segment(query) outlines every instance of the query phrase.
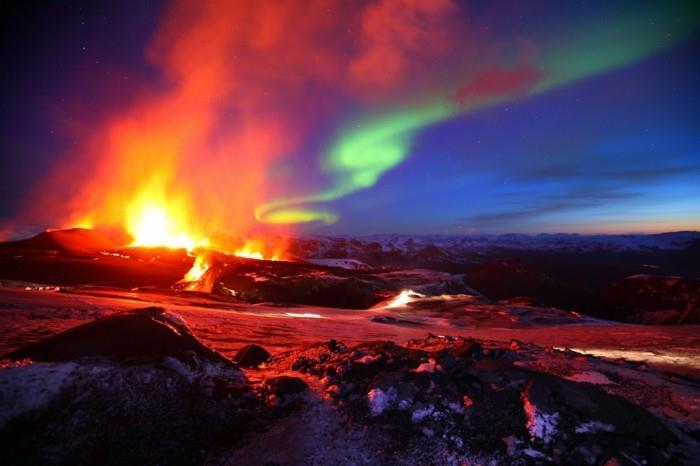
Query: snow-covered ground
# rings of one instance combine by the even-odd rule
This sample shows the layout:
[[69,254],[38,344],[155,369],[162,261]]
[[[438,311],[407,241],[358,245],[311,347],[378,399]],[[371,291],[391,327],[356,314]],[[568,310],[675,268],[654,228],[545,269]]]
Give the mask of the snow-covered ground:
[[[700,334],[698,326],[638,326],[607,322],[556,309],[497,303],[470,294],[434,295],[406,291],[368,310],[359,310],[267,303],[249,304],[208,294],[165,289],[125,290],[104,287],[48,288],[28,286],[0,288],[0,355],[71,328],[87,329],[82,325],[135,309],[158,305],[166,311],[140,311],[157,315],[180,339],[190,335],[230,358],[251,342],[262,346],[273,355],[256,369],[216,360],[206,361],[208,348],[127,361],[90,356],[52,362],[6,361],[0,369],[0,430],[21,443],[17,448],[38,460],[53,458],[81,463],[93,461],[105,445],[121,447],[116,457],[135,462],[183,460],[191,464],[427,464],[550,464],[585,461],[592,465],[613,457],[654,464],[666,460],[690,465],[700,450],[694,437],[700,424]],[[88,338],[67,346],[88,348],[101,344]]]
[[668,326],[622,324],[581,316],[573,312],[549,308],[483,302],[471,295],[421,296],[408,294],[407,300],[391,306],[392,299],[369,310],[356,310],[268,303],[250,304],[199,293],[153,290],[132,291],[101,287],[78,287],[70,290],[50,291],[20,288],[0,288],[0,354],[75,326],[116,312],[154,305],[161,306],[180,315],[188,324],[196,336],[209,346],[230,357],[245,344],[253,342],[262,343],[274,353],[333,338],[352,344],[372,340],[406,341],[427,334],[464,336],[507,342],[512,339],[544,346],[575,349],[580,352],[614,359],[623,358],[683,373],[700,375],[700,325]]

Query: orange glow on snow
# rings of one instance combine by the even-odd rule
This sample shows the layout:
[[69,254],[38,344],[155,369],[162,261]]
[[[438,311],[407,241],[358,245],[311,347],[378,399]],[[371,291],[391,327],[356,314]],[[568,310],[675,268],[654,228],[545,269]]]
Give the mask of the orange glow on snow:
[[384,307],[388,308],[401,307],[413,301],[418,297],[423,296],[409,289],[402,291]]

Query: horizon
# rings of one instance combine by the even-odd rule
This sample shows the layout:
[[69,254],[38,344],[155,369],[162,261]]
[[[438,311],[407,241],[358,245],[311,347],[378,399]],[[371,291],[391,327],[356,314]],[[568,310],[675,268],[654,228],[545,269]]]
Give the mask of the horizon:
[[[482,232],[440,233],[379,233],[357,234],[322,234],[309,232],[305,234],[283,234],[279,233],[271,236],[278,236],[288,238],[308,239],[319,238],[349,238],[368,239],[382,237],[432,238],[437,237],[488,237],[521,236],[529,237],[544,236],[564,236],[597,237],[644,236],[651,236],[681,234],[695,234],[700,235],[700,230],[666,230],[655,232],[632,232],[608,233],[604,232],[590,233],[556,231],[558,232],[512,232],[494,233]],[[58,228],[46,228],[12,236],[3,234],[0,230],[0,242],[9,242],[26,240],[45,233],[69,230],[81,230],[94,231],[108,238],[113,239],[119,235],[111,234],[95,229],[80,227]]]

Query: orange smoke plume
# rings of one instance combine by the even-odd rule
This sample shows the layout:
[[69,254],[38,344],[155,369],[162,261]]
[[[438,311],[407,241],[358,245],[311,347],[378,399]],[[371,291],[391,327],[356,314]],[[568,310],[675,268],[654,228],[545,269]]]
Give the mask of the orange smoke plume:
[[49,219],[50,226],[63,227],[80,225],[129,233],[135,245],[162,245],[194,249],[219,234],[245,235],[261,226],[255,222],[254,208],[272,198],[309,189],[287,158],[301,150],[319,123],[344,122],[338,109],[350,99],[376,103],[377,95],[386,95],[390,86],[403,91],[430,75],[429,59],[441,59],[455,50],[446,39],[457,23],[451,19],[456,9],[450,0],[386,0],[356,4],[323,1],[285,2],[180,0],[169,5],[150,44],[146,48],[146,58],[158,75],[157,82],[142,83],[132,101],[118,106],[113,102],[105,102],[104,108],[120,108],[105,115],[90,115],[78,132],[82,135],[73,152],[62,157],[54,172],[40,186],[26,211],[34,219]]

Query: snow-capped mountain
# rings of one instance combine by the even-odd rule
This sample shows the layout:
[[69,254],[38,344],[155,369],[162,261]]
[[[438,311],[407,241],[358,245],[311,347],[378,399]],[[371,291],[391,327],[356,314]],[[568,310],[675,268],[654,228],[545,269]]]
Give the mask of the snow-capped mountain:
[[520,234],[449,236],[376,235],[361,237],[342,236],[338,237],[328,237],[316,236],[292,239],[291,244],[292,252],[300,257],[311,258],[352,258],[362,260],[382,257],[386,260],[399,259],[403,256],[409,256],[414,259],[428,261],[455,260],[459,262],[473,255],[505,250],[523,251],[523,250],[578,253],[602,251],[619,252],[646,252],[684,250],[695,244],[700,244],[700,232],[687,231],[656,234],[592,235],[570,234],[538,234],[534,235]]

